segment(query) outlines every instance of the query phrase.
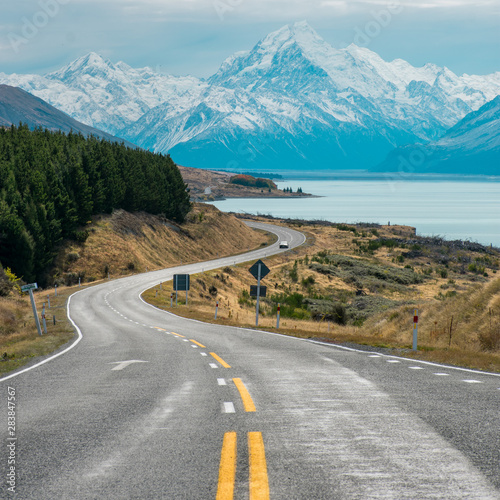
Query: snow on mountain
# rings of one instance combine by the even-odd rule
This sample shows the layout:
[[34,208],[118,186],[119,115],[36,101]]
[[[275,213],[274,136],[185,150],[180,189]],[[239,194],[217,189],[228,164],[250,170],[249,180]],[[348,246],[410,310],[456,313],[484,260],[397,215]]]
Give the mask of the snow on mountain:
[[83,123],[102,129],[114,134],[133,123],[152,108],[166,101],[175,101],[180,106],[185,105],[198,95],[203,85],[199,79],[192,77],[175,77],[157,73],[150,68],[134,69],[122,62],[115,64],[95,53],[91,53],[76,60],[59,70],[44,76],[34,75],[7,75],[0,73],[0,83],[19,87],[39,97]]
[[115,64],[95,53],[91,53],[48,75],[0,75],[0,82],[18,86],[36,95],[81,121],[128,139],[141,146],[165,153],[170,152],[176,161],[201,167],[282,168],[363,168],[379,163],[393,148],[406,144],[436,140],[466,115],[476,110],[500,93],[500,73],[483,76],[457,74],[429,63],[418,69],[400,58],[388,63],[371,50],[353,45],[343,49],[335,49],[304,21],[283,27],[262,39],[251,50],[234,54],[225,60],[217,72],[205,82],[192,77],[173,77],[157,73],[150,68],[134,69],[122,62]]
[[402,167],[407,171],[422,173],[432,172],[437,173],[471,174],[486,175],[500,175],[500,95],[476,110],[467,115],[453,127],[439,140],[426,145],[410,145],[399,148],[390,153],[385,161],[373,170],[379,171],[398,171]]
[[387,63],[373,51],[353,45],[339,50],[329,45],[305,21],[279,29],[264,38],[252,50],[231,55],[207,82],[208,86],[189,109],[184,108],[178,113],[173,112],[171,103],[154,108],[134,124],[125,136],[146,147],[161,151],[169,151],[180,162],[210,167],[275,168],[291,168],[341,168],[364,167],[378,163],[395,147],[404,144],[436,139],[465,115],[500,93],[500,79],[498,74],[481,77],[456,76],[449,70],[429,64],[419,69],[400,59]]
[[[57,131],[80,133],[86,136],[92,135],[113,142],[123,142],[122,140],[102,131],[86,125],[79,122],[40,99],[19,88],[6,85],[0,84],[0,126],[7,127],[21,123],[26,124],[30,129],[41,128]],[[125,143],[128,147],[135,148],[133,144]]]

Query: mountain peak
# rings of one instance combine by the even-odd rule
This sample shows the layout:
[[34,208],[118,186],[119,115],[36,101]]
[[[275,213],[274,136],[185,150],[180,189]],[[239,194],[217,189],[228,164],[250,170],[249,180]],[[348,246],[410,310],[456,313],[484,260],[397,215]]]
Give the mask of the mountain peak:
[[291,44],[296,43],[307,51],[311,49],[317,44],[327,44],[308,23],[307,21],[301,21],[292,24],[286,25],[279,29],[271,33],[262,40],[261,40],[257,46],[267,51],[270,50],[274,52],[286,47]]
[[61,79],[65,79],[77,74],[87,74],[91,75],[102,74],[106,74],[115,69],[113,63],[94,52],[91,52],[77,59],[55,72],[51,73],[47,76]]

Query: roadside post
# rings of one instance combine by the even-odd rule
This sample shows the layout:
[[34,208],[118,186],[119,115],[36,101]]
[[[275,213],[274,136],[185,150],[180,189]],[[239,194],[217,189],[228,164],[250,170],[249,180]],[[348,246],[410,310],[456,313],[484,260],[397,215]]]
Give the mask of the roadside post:
[[261,279],[268,275],[270,271],[268,267],[260,259],[252,265],[249,271],[257,280],[256,295],[256,326],[258,326],[259,312],[259,308],[261,291]]
[[42,336],[42,333],[39,319],[37,313],[35,302],[33,294],[33,290],[38,288],[37,283],[31,283],[33,284],[28,284],[21,287],[21,291],[24,292],[28,291],[29,293],[31,303],[37,329],[39,335]]
[[173,293],[172,291],[171,295],[170,299],[171,297],[171,304],[170,306],[172,309],[173,305]]
[[418,343],[418,309],[414,309],[414,317],[413,336],[413,351],[417,351],[418,349],[417,345]]
[[55,297],[57,297],[57,284],[54,286],[55,290]]
[[49,310],[51,307],[50,299],[50,295],[47,295],[48,305]]
[[277,311],[277,329],[279,329],[280,317],[280,305],[278,302]]
[[215,314],[215,319],[214,317],[215,321],[217,319],[217,315],[218,311],[219,301],[216,301]]
[[45,310],[45,303],[43,303],[42,310],[42,318],[43,330],[46,335],[47,333],[46,317]]

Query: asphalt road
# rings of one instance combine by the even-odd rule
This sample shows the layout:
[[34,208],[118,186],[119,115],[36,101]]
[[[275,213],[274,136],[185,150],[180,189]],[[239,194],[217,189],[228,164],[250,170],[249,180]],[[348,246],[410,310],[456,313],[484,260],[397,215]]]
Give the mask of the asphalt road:
[[[80,333],[76,345],[57,357],[0,380],[3,421],[1,461],[3,476],[0,498],[41,499],[277,499],[487,499],[500,498],[500,377],[332,346],[264,332],[205,324],[163,312],[139,300],[141,291],[178,273],[192,273],[259,258],[280,251],[277,245],[237,257],[134,276],[86,289],[73,295],[67,308]],[[295,246],[305,241],[300,232],[274,227],[280,238]]]

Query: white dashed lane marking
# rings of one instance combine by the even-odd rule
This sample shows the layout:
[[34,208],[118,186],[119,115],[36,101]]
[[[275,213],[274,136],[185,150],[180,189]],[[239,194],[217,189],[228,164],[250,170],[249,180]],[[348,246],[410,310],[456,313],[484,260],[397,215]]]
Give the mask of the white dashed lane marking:
[[235,413],[235,411],[234,404],[231,402],[225,402],[223,403],[224,407],[224,412],[227,413]]
[[225,379],[223,378],[218,378],[217,381],[219,386],[223,386],[227,385]]
[[465,379],[461,381],[463,381],[463,382],[471,384],[480,384],[484,382],[472,379]]
[[416,370],[424,370],[424,368],[419,366],[410,366],[409,369]]

